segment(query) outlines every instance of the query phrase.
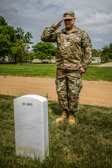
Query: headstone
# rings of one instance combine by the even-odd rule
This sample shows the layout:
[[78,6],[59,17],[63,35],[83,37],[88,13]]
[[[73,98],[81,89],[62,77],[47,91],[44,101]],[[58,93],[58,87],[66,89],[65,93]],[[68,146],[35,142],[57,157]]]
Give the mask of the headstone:
[[27,95],[14,99],[14,108],[15,128],[15,135],[16,149],[16,153],[17,155],[28,156],[34,159],[34,158],[41,159],[39,160],[45,159],[45,157],[49,155],[49,147],[48,128],[48,102],[46,98],[36,95]]

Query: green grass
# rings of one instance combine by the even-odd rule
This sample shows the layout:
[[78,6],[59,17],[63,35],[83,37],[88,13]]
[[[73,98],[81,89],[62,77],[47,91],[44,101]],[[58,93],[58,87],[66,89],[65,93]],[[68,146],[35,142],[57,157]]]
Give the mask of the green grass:
[[59,118],[61,111],[57,102],[49,101],[48,111],[49,119],[49,145],[50,155],[42,163],[38,160],[33,160],[29,158],[25,158],[20,156],[16,156],[15,151],[14,125],[13,99],[16,97],[0,95],[0,168],[111,168],[112,166],[112,108],[99,107],[93,106],[83,105],[79,105],[79,110],[76,116],[76,125],[69,125],[67,120],[57,124],[55,121],[58,116]]
[[89,67],[86,72],[86,73],[83,74],[83,78],[84,80],[99,81],[112,81],[112,67],[103,67],[89,66]]
[[[20,64],[0,64],[0,76],[23,76],[27,77],[28,76],[33,77],[50,78],[55,78],[56,76],[56,69],[54,64],[35,64],[25,63],[21,66]],[[112,81],[112,67],[101,67],[93,66],[89,66],[86,73],[82,75],[83,80],[87,80],[102,81]]]
[[33,64],[25,63],[21,66],[20,64],[0,64],[0,75],[3,76],[20,76],[29,77],[27,76],[34,77],[39,77],[54,78],[56,73],[56,69],[54,64]]

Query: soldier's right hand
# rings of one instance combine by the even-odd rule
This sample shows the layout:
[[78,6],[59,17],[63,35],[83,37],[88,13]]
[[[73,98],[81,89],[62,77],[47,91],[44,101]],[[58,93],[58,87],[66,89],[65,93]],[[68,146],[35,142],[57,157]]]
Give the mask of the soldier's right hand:
[[63,18],[62,20],[55,24],[54,26],[57,30],[61,25],[62,21],[63,23]]

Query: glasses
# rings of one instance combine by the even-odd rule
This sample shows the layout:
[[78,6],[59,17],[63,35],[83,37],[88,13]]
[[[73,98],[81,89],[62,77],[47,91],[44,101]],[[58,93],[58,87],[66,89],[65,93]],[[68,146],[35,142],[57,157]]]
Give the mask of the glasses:
[[67,21],[72,21],[72,19],[65,19],[64,21],[66,22]]

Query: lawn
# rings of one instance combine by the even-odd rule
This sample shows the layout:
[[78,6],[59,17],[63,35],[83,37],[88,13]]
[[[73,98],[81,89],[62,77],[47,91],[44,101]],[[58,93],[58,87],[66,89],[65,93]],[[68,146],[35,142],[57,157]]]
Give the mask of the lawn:
[[[50,78],[55,78],[56,74],[56,68],[54,64],[35,64],[25,63],[21,66],[20,64],[0,64],[0,76],[23,76],[27,77],[28,76],[33,77]],[[86,73],[82,75],[83,80],[87,80],[102,81],[112,81],[112,68],[110,67],[100,67],[90,65]]]
[[25,63],[21,66],[20,64],[0,64],[0,75],[3,76],[22,76],[29,77],[27,76],[34,77],[39,77],[54,78],[56,73],[56,69],[54,64],[33,64]]
[[24,158],[20,156],[16,156],[15,151],[14,125],[13,99],[16,97],[0,95],[0,134],[0,168],[111,168],[112,166],[112,108],[99,107],[93,106],[83,105],[79,105],[79,110],[76,116],[76,125],[69,125],[67,120],[57,124],[55,121],[58,116],[62,113],[57,102],[49,101],[48,107],[49,127],[49,137],[50,147],[49,145],[50,155],[42,163],[38,160],[33,160],[29,158]]

